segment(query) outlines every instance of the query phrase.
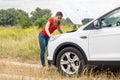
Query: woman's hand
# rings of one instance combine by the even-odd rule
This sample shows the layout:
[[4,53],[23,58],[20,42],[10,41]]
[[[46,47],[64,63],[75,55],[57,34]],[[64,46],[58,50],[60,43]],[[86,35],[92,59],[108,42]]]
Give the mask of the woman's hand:
[[63,33],[59,25],[58,28],[59,33]]
[[49,37],[53,37],[53,35],[51,33]]

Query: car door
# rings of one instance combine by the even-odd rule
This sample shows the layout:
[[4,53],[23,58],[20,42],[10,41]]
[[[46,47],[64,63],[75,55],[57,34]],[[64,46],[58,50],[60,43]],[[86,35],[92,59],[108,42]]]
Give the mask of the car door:
[[119,9],[117,10],[116,10],[102,17],[101,17],[99,21],[100,25],[101,28],[99,29],[94,29],[90,31],[89,40],[89,47],[90,59],[93,60],[103,60],[103,61],[107,60],[111,61],[112,60],[120,60],[120,9]]

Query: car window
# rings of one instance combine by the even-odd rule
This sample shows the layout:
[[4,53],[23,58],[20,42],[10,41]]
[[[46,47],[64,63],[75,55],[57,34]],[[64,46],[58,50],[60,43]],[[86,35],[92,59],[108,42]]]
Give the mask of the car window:
[[105,16],[101,19],[101,27],[113,27],[120,26],[120,9],[118,10],[117,10]]

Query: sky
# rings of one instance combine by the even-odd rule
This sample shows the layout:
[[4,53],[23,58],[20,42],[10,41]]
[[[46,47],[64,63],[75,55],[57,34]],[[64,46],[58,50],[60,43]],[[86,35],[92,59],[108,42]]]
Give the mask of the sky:
[[120,0],[0,0],[0,9],[15,8],[23,9],[24,10],[30,14],[30,12],[34,11],[36,7],[44,8],[48,8],[52,10],[53,15],[56,15],[54,14],[58,11],[62,11],[64,15],[64,17],[68,17],[75,23],[80,23],[80,21],[84,18],[90,17],[92,18],[96,18],[103,14],[104,13],[105,13],[119,6],[120,6]]

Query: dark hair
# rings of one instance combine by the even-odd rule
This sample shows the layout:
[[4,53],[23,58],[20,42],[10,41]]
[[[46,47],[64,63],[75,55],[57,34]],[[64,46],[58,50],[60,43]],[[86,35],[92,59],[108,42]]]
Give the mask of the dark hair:
[[62,16],[63,18],[63,13],[59,11],[58,11],[55,16]]

